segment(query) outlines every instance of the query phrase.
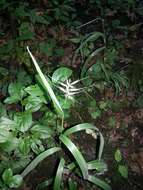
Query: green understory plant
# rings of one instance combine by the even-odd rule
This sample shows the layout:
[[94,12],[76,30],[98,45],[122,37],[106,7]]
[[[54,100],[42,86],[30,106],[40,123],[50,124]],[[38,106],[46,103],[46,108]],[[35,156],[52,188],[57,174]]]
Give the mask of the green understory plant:
[[47,18],[52,21],[51,22],[55,24],[56,21],[59,25],[63,24],[68,27],[75,26],[79,24],[79,22],[75,19],[77,15],[74,3],[73,1],[67,0],[62,1],[58,0],[53,0],[55,1],[51,1],[48,3],[47,10]]
[[[72,155],[74,157],[75,161],[65,166],[65,162],[64,157],[60,158],[60,160],[55,179],[53,179],[54,183],[53,189],[60,189],[62,184],[62,177],[66,168],[70,173],[74,168],[78,166],[80,173],[79,175],[83,177],[83,179],[87,180],[99,186],[104,189],[110,189],[110,186],[108,185],[103,181],[102,181],[94,176],[91,175],[89,171],[91,169],[95,169],[97,162],[100,163],[103,150],[104,142],[103,136],[102,135],[98,129],[94,126],[90,124],[86,123],[80,124],[66,130],[65,131],[63,127],[64,117],[64,113],[61,107],[59,102],[56,97],[51,87],[50,88],[50,84],[43,74],[40,69],[35,59],[31,53],[29,49],[28,50],[28,51],[30,55],[38,73],[41,80],[45,89],[50,96],[51,99],[58,114],[62,121],[61,122],[59,137],[60,142],[65,146]],[[69,136],[73,133],[84,130],[88,133],[93,135],[96,131],[98,136],[99,134],[100,140],[100,144],[98,156],[98,160],[91,161],[89,162],[85,161],[85,160],[82,154],[77,147],[72,141]],[[42,160],[38,158],[47,153],[45,152],[44,152],[32,161],[28,166],[23,172],[22,175],[23,177],[29,173],[29,172]],[[48,155],[44,155],[47,157],[51,152],[52,155],[55,151],[61,151],[61,147],[55,147],[48,150],[47,151]],[[54,149],[54,152],[50,151]]]
[[[94,125],[87,123],[82,123],[66,129],[64,127],[64,122],[66,111],[62,105],[58,94],[53,91],[55,84],[57,85],[56,81],[63,82],[71,75],[71,71],[65,68],[57,69],[52,76],[52,80],[44,75],[41,70],[30,50],[27,48],[29,54],[32,59],[38,75],[36,76],[37,84],[23,85],[19,80],[10,84],[8,90],[10,95],[3,101],[7,105],[19,105],[16,112],[13,110],[6,110],[5,104],[0,104],[1,109],[0,116],[0,148],[1,152],[0,161],[1,159],[0,168],[0,172],[2,176],[0,180],[0,189],[5,190],[12,188],[16,188],[20,186],[23,178],[27,176],[42,160],[58,152],[59,163],[56,174],[46,181],[38,185],[36,189],[42,189],[50,185],[54,190],[63,189],[64,187],[65,175],[70,175],[70,173],[74,173],[83,179],[92,183],[103,189],[107,190],[112,188],[105,182],[93,175],[93,170],[97,173],[104,173],[107,169],[107,167],[103,160],[101,159],[104,145],[104,139],[101,132]],[[76,133],[83,131],[95,139],[99,137],[100,143],[98,155],[95,155],[95,160],[86,161],[84,157],[77,145],[73,142],[71,137]],[[77,189],[76,183],[71,177],[68,179],[69,189]],[[40,110],[43,116],[35,121],[33,114]],[[66,148],[72,157],[68,157],[68,164],[65,159],[65,150]],[[49,108],[46,104],[50,104],[54,109]]]
[[87,77],[86,83],[85,81],[82,82],[86,85],[89,85],[94,84],[94,86],[100,90],[101,90],[106,87],[112,86],[115,90],[116,94],[119,94],[123,88],[127,89],[129,85],[128,78],[125,72],[123,71],[116,71],[114,70],[115,64],[117,61],[118,56],[117,51],[115,48],[111,47],[108,48],[106,42],[106,38],[104,28],[103,29],[103,33],[97,31],[87,34],[84,36],[70,39],[73,43],[78,44],[78,48],[77,48],[73,57],[72,63],[74,63],[79,55],[80,55],[82,64],[81,74],[81,78]]
[[123,162],[122,154],[120,150],[118,148],[115,152],[114,157],[117,164],[117,169],[119,173],[123,178],[127,179],[128,177],[128,168],[126,164],[122,164]]
[[116,118],[114,116],[110,116],[112,117],[109,117],[108,122],[108,124],[111,128],[115,128],[116,124]]
[[[51,26],[49,27],[53,27],[53,23],[56,23],[58,27],[62,26],[62,25],[66,26],[71,27],[71,25],[77,25],[79,21],[74,21],[76,16],[76,12],[74,7],[74,3],[69,0],[65,0],[62,2],[58,0],[51,1],[48,3],[43,1],[39,2],[40,1],[33,3],[28,1],[8,0],[2,0],[0,3],[1,21],[5,27],[9,27],[11,32],[10,38],[6,38],[7,40],[3,42],[0,46],[0,56],[2,60],[16,59],[18,64],[27,64],[27,60],[21,60],[25,57],[24,44],[27,40],[32,42],[37,39],[37,35],[36,30],[39,25],[46,31],[47,24]],[[49,56],[53,55],[53,47],[57,56],[63,55],[63,48],[55,48],[55,40],[47,39],[48,42],[41,42],[38,44],[41,52],[43,52]],[[5,36],[9,35],[7,30],[0,31],[0,35]]]
[[104,100],[103,100],[98,103],[94,100],[92,100],[89,102],[88,111],[89,113],[93,119],[95,119],[100,118],[105,111],[107,111],[108,107],[108,102]]
[[[101,89],[104,87],[107,87],[112,86],[115,90],[116,94],[119,94],[122,90],[124,87],[127,91],[129,85],[129,81],[127,76],[125,72],[121,70],[122,71],[115,71],[114,68],[116,65],[117,60],[118,62],[118,54],[116,49],[112,47],[106,47],[106,38],[104,34],[100,32],[94,32],[83,37],[83,35],[80,39],[76,38],[71,39],[73,42],[79,44],[79,46],[76,50],[73,59],[73,64],[76,60],[76,59],[79,55],[80,54],[82,62],[81,77],[82,78],[88,78],[82,82],[86,85],[89,85],[94,84],[95,87]],[[96,48],[97,44],[101,44],[101,39],[103,44],[101,47]]]

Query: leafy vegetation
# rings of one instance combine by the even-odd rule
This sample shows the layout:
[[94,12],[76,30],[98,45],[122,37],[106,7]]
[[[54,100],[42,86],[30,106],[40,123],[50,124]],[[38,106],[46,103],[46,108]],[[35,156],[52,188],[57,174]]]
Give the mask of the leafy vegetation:
[[[132,126],[132,122],[136,121],[135,117],[142,123],[143,91],[142,42],[142,15],[143,5],[136,0],[110,0],[106,1],[92,0],[88,1],[54,0],[48,2],[44,0],[36,1],[0,0],[0,7],[0,122],[0,189],[5,190],[16,188],[24,188],[25,183],[30,183],[28,177],[34,171],[46,160],[48,166],[49,159],[55,159],[57,163],[52,162],[53,167],[51,176],[47,170],[47,175],[45,180],[36,182],[31,188],[37,190],[51,188],[55,190],[66,189],[73,190],[80,189],[103,189],[107,190],[120,188],[120,182],[131,184],[130,179],[132,172],[140,176],[137,167],[132,168],[132,161],[135,157],[136,151],[130,159],[127,155],[131,152],[127,148],[134,148],[136,143],[141,145],[140,130],[138,126]],[[108,155],[109,149],[113,150]]]

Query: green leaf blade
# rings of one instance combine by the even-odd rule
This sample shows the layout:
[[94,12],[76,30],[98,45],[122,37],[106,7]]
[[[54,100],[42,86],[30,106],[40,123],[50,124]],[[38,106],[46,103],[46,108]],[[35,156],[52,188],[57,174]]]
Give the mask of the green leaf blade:
[[57,147],[53,147],[55,148],[51,148],[43,152],[34,159],[24,170],[21,174],[22,177],[24,177],[29,173],[43,160],[47,157],[55,153],[56,152],[61,150],[61,148]]
[[98,128],[93,125],[89,123],[81,123],[83,124],[79,124],[71,128],[66,130],[64,133],[64,135],[69,135],[76,132],[84,130],[89,131],[90,131],[90,132],[92,136],[92,131],[97,131],[99,135],[100,139],[100,143],[98,157],[99,161],[101,159],[104,147],[104,138],[102,134],[99,130]]
[[63,173],[64,169],[65,161],[63,158],[61,158],[60,163],[59,163],[55,178],[54,182],[54,186],[53,189],[56,190],[61,190],[62,178]]
[[61,82],[63,82],[69,78],[72,74],[72,70],[66,67],[61,67],[56,70],[54,72],[52,76],[52,82],[56,83]]
[[94,176],[89,175],[88,177],[88,181],[89,181],[98,186],[105,190],[111,190],[110,184],[109,186],[106,182],[105,182],[101,180]]
[[76,146],[74,144],[69,138],[64,135],[60,135],[59,139],[62,141],[62,142],[68,149],[71,153],[75,159],[81,171],[84,178],[85,180],[88,176],[88,171],[87,164],[83,156]]
[[37,62],[36,61],[36,60],[30,51],[28,47],[27,46],[27,50],[33,62],[39,76],[40,77],[43,84],[47,92],[50,96],[57,111],[60,117],[62,118],[64,117],[64,113],[61,107],[59,102],[56,97],[49,83],[46,79],[39,66]]
[[114,155],[116,161],[119,162],[122,160],[122,155],[120,150],[118,149],[117,149]]
[[122,177],[123,177],[127,179],[128,177],[128,167],[125,165],[119,165],[118,168],[118,170]]

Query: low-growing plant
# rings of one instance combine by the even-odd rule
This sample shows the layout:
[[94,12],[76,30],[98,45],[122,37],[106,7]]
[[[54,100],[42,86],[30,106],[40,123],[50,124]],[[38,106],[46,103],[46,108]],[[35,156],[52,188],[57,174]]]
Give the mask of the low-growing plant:
[[58,0],[53,0],[55,1],[51,1],[48,3],[47,10],[47,16],[49,19],[50,20],[55,23],[56,20],[57,24],[63,24],[63,22],[66,26],[71,27],[73,25],[75,26],[79,24],[79,22],[75,19],[77,15],[76,12],[75,6],[73,1],[67,0],[62,1]]
[[[76,49],[75,54],[73,58],[74,63],[76,59],[80,52],[82,62],[81,77],[82,78],[87,77],[87,79],[82,82],[86,85],[89,85],[95,83],[96,88],[102,89],[102,86],[106,87],[111,86],[115,89],[116,94],[120,94],[119,93],[123,88],[127,89],[129,85],[128,77],[124,71],[116,71],[114,70],[115,64],[117,60],[117,52],[115,48],[107,48],[106,45],[105,35],[103,33],[99,32],[94,32],[90,34],[89,34],[84,37],[81,37],[81,39],[76,38],[70,39],[75,43],[79,43],[79,47]],[[102,39],[103,43],[102,47],[96,48],[95,45],[96,44],[98,39]],[[98,43],[100,44],[100,40]]]
[[107,101],[103,101],[103,100],[98,102],[98,103],[93,99],[89,102],[88,111],[89,113],[93,119],[95,119],[100,118],[105,111],[107,111],[108,107],[108,102]]
[[127,179],[128,177],[128,168],[126,164],[122,164],[123,160],[121,151],[120,151],[118,148],[115,152],[114,156],[115,160],[117,163],[117,169],[119,173],[123,178]]
[[[16,188],[20,186],[22,182],[22,178],[26,177],[41,161],[53,154],[59,152],[59,163],[56,174],[46,181],[38,185],[37,189],[41,189],[51,185],[55,190],[63,188],[64,175],[66,174],[74,173],[85,180],[90,182],[98,186],[103,189],[107,190],[112,188],[105,182],[92,174],[92,170],[98,173],[104,173],[108,168],[101,158],[104,145],[104,139],[101,132],[93,125],[89,123],[82,123],[66,129],[64,127],[64,121],[66,109],[64,107],[58,99],[59,95],[54,93],[53,89],[55,85],[63,84],[72,74],[71,70],[65,67],[57,69],[52,76],[52,80],[44,75],[41,70],[30,50],[27,48],[29,54],[33,62],[38,74],[36,78],[38,84],[26,86],[17,81],[10,84],[8,90],[10,96],[5,99],[5,104],[15,104],[19,105],[17,112],[14,112],[14,110],[8,111],[5,109],[5,105],[1,104],[0,121],[0,141],[1,155],[0,172],[2,176],[0,183],[1,189],[6,190],[12,188]],[[83,155],[77,146],[72,140],[71,136],[80,131],[84,131],[92,136],[93,139],[99,138],[100,142],[99,151],[94,160],[86,161]],[[33,112],[36,112],[40,110],[43,116],[39,121],[33,121]],[[76,182],[70,177],[68,181],[69,187],[71,189],[76,189]],[[64,157],[66,148],[72,157],[68,157],[68,165]],[[54,106],[56,112],[52,111],[47,105],[47,103]],[[63,98],[68,102],[68,96]]]
[[108,125],[113,128],[115,128],[116,124],[116,118],[114,116],[110,116],[112,117],[109,117],[108,121]]

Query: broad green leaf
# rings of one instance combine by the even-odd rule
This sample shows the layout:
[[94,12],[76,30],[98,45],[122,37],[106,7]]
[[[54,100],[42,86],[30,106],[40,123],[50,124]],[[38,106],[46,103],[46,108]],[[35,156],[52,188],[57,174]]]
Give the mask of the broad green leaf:
[[14,121],[6,117],[2,116],[0,119],[0,127],[1,129],[10,130],[14,130],[14,128],[16,124]]
[[19,143],[19,148],[20,152],[24,155],[28,155],[28,154],[30,151],[30,140],[27,136],[27,138],[21,139]]
[[7,112],[5,107],[0,101],[0,118],[6,116],[7,114]]
[[88,177],[88,181],[89,181],[96,185],[105,190],[111,190],[111,186],[110,186],[105,182],[104,181],[99,179],[100,178],[94,177],[96,176],[89,175]]
[[11,134],[10,133],[10,137],[9,135],[7,139],[4,143],[1,144],[1,150],[2,150],[8,153],[12,153],[10,152],[17,149],[15,148],[17,148],[19,143],[19,139],[15,137]]
[[38,142],[32,142],[31,144],[31,148],[34,153],[38,155],[44,151],[45,149],[41,141],[39,139]]
[[118,168],[118,170],[122,177],[127,178],[128,178],[128,167],[125,165],[119,165]]
[[122,155],[120,150],[118,149],[117,149],[114,155],[116,161],[119,162],[122,160]]
[[40,97],[44,95],[44,94],[40,87],[36,84],[37,85],[31,85],[24,89],[29,95],[36,96],[40,96]]
[[9,133],[9,130],[2,128],[0,128],[0,143],[4,143],[7,142],[10,138],[11,140],[12,135],[10,131]]
[[25,94],[23,89],[24,87],[20,84],[22,83],[14,82],[16,83],[11,83],[8,88],[8,91],[10,95],[10,97],[7,97],[4,101],[5,103],[10,104],[19,102],[24,96]]
[[31,112],[26,111],[24,112],[15,113],[14,118],[15,123],[16,121],[17,127],[16,125],[17,129],[18,130],[24,133],[25,132],[31,127],[32,123],[32,116]]
[[38,134],[40,138],[44,139],[47,138],[51,137],[51,135],[52,135],[54,131],[50,128],[47,126],[42,125],[38,124],[36,125],[35,125],[31,128],[31,132],[34,134]]
[[4,182],[8,185],[13,175],[13,170],[12,172],[11,168],[7,168],[9,169],[5,169],[2,175],[2,178]]
[[72,75],[72,70],[66,67],[61,67],[56,70],[54,72],[52,76],[52,82],[56,83],[60,82],[64,82],[65,81]]
[[59,138],[62,142],[68,149],[71,153],[75,159],[81,171],[84,178],[85,179],[86,179],[88,175],[88,171],[87,164],[83,156],[76,146],[75,145],[69,138],[64,135],[60,135],[60,136]]
[[61,148],[57,147],[53,147],[55,148],[51,148],[45,151],[36,157],[24,170],[21,174],[21,175],[23,178],[33,170],[39,163],[47,157],[55,153],[56,152],[61,150]]
[[10,188],[16,188],[20,187],[20,186],[22,183],[23,179],[21,175],[14,175],[11,179],[8,185]]
[[24,93],[23,90],[23,85],[22,87],[21,83],[15,82],[16,83],[11,83],[8,88],[8,91],[11,96],[16,96],[21,98],[22,97]]
[[[58,99],[60,102],[60,104],[63,110],[67,110],[69,110],[74,103],[74,100],[69,99],[65,99],[64,97],[59,96]],[[65,115],[69,112],[66,111]]]
[[5,184],[11,188],[17,188],[21,185],[23,180],[21,176],[19,175],[14,175],[13,177],[13,173],[10,167],[9,169],[5,169],[5,170],[2,175],[2,178]]
[[23,104],[24,106],[25,104],[25,110],[30,110],[32,112],[38,111],[42,106],[44,102],[45,105],[47,102],[44,96],[44,94],[40,87],[37,85],[31,85],[24,89],[30,96],[28,96],[28,97],[24,99]]
[[61,107],[59,102],[56,97],[50,85],[46,79],[39,66],[34,57],[30,51],[28,47],[27,48],[28,52],[31,58],[38,73],[38,74],[40,77],[44,86],[47,91],[47,92],[50,96],[57,111],[61,118],[65,117],[64,116],[64,113]]
[[7,97],[4,101],[4,103],[9,104],[11,104],[16,103],[20,101],[19,97],[11,96],[9,97]]
[[38,97],[40,96],[35,96],[31,95],[29,96],[23,100],[23,105],[25,105],[25,110],[30,110],[28,111],[34,112],[38,111],[42,106],[42,105],[47,103],[47,102],[44,96]]
[[61,190],[62,178],[63,173],[64,169],[65,161],[62,157],[61,159],[57,169],[56,175],[54,181],[54,185],[53,190]]

